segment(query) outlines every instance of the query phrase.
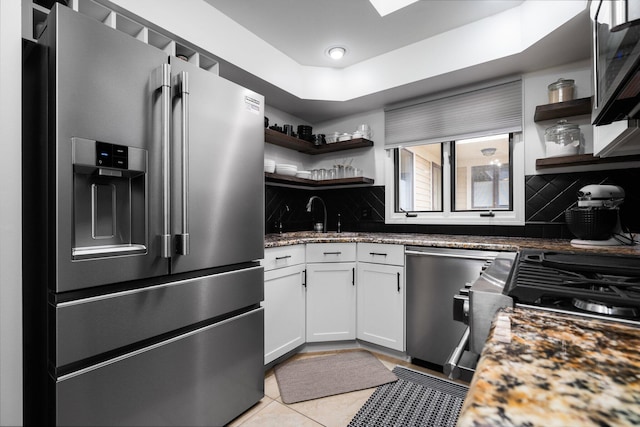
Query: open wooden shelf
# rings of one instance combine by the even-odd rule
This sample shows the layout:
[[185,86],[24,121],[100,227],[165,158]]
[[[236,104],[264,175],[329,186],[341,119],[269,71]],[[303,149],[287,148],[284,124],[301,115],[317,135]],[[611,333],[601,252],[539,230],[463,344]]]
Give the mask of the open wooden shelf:
[[363,184],[370,185],[374,183],[373,179],[365,177],[355,177],[335,179],[325,180],[315,180],[300,178],[293,176],[280,175],[278,174],[265,172],[265,182],[269,183],[270,182],[275,183],[297,185],[297,186],[312,187],[341,186],[346,185]]
[[373,146],[373,141],[362,138],[328,144],[316,145],[310,142],[284,134],[280,132],[267,128],[265,131],[265,142],[301,152],[307,154],[322,154],[339,151]]
[[581,155],[576,155],[557,157],[553,157],[538,159],[536,161],[536,169],[554,168],[559,167],[576,166],[613,163],[636,161],[640,161],[640,155],[621,156],[607,157],[603,158],[589,154],[579,154]]
[[591,114],[592,110],[592,97],[587,97],[563,102],[540,105],[536,107],[534,118],[535,122],[557,119],[573,116]]

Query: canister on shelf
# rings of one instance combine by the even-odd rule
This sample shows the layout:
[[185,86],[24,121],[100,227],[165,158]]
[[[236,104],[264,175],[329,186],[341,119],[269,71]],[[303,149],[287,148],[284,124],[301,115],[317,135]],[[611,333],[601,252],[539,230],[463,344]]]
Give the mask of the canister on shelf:
[[581,141],[581,136],[579,126],[568,122],[567,120],[559,120],[556,125],[550,127],[545,130],[546,157],[551,157],[566,156],[578,154]]
[[553,103],[569,101],[574,99],[575,84],[574,80],[570,79],[565,79],[561,78],[548,86],[548,91],[549,103]]

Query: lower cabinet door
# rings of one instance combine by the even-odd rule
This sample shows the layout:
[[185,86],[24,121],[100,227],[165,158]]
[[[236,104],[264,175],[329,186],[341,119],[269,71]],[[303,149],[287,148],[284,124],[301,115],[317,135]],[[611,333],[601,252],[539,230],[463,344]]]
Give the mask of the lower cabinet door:
[[356,303],[355,269],[357,265],[353,262],[335,263],[307,264],[307,331],[306,338],[308,342],[314,342],[348,340],[353,340],[356,336]]
[[226,424],[259,401],[264,394],[263,335],[263,309],[259,308],[249,312],[187,333],[61,377],[54,384],[56,411],[56,425],[97,426],[220,426]]
[[357,278],[357,338],[366,341],[400,351],[404,351],[404,268],[399,266],[363,263],[359,263]]
[[265,310],[265,339],[264,362],[266,364],[305,343],[305,307],[304,264],[282,268],[265,272],[264,290],[265,294],[263,305]]

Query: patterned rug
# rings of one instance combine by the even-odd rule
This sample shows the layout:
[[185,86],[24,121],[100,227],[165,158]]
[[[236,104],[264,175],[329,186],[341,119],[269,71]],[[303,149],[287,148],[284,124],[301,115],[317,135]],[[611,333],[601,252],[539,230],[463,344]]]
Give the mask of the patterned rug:
[[402,367],[396,366],[393,370],[399,381],[380,386],[350,422],[349,427],[381,427],[400,426],[405,427],[418,426],[441,427],[449,426],[454,427],[469,387],[450,381]]

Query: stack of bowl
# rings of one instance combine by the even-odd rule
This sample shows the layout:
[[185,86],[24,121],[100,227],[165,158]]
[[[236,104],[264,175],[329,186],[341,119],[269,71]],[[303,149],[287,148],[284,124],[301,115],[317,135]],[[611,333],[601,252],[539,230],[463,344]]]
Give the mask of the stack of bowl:
[[302,125],[298,125],[298,138],[311,142],[313,142],[312,130],[312,126]]
[[264,172],[273,173],[274,173],[276,164],[274,160],[268,159],[264,159]]
[[281,175],[294,176],[296,175],[297,171],[297,166],[295,165],[283,164],[277,164],[275,169],[277,174]]

